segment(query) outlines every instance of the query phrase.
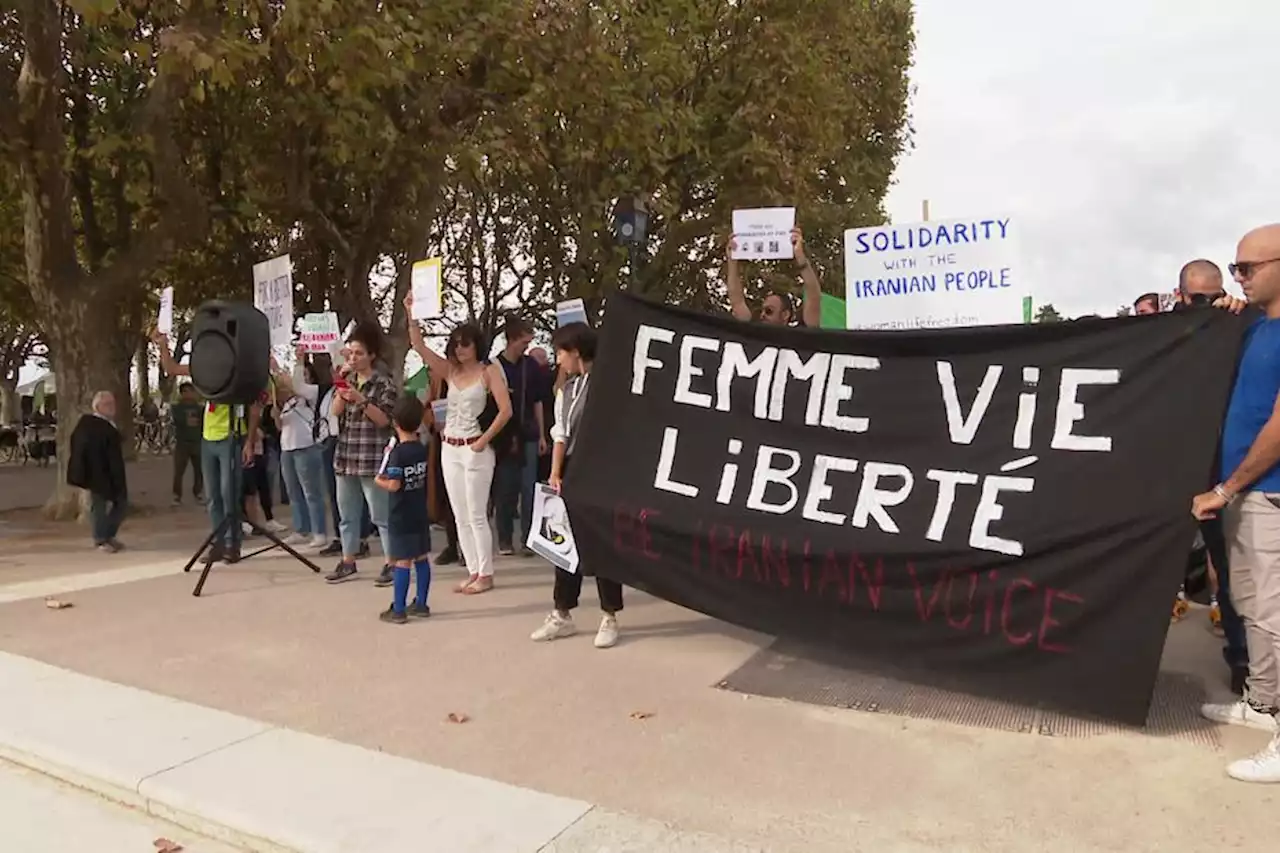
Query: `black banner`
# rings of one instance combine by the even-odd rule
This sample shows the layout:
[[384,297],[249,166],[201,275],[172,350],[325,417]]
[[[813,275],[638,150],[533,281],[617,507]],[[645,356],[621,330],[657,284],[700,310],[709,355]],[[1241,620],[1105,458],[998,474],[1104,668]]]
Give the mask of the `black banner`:
[[887,667],[931,684],[1139,724],[1146,718],[1170,614],[1195,532],[1189,499],[1207,488],[1242,327],[1240,320],[1216,309],[1125,319],[957,330],[857,333],[781,328],[698,315],[621,295],[611,298],[574,465],[564,491],[584,567],[728,622],[837,648],[870,668]]

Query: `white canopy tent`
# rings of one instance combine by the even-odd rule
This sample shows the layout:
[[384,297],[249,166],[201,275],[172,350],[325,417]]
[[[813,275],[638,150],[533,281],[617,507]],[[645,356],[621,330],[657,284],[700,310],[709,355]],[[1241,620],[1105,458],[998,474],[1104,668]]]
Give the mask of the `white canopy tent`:
[[53,373],[49,371],[31,381],[18,386],[17,393],[19,397],[29,397],[34,395],[37,386],[42,382],[44,383],[44,394],[49,395],[56,394],[56,380]]

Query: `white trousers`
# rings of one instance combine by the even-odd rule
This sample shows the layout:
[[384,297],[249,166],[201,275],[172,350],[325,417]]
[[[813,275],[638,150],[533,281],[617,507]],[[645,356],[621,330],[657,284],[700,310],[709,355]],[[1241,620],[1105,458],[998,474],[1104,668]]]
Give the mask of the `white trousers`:
[[495,467],[495,456],[491,447],[477,453],[469,446],[456,446],[445,443],[442,448],[441,459],[444,482],[457,527],[459,544],[469,572],[486,578],[493,575],[493,537],[487,513]]

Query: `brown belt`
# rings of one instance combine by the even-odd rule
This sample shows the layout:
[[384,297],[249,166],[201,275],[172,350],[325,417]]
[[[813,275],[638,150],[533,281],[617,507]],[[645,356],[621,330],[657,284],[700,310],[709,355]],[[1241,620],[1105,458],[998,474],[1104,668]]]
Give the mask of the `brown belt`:
[[481,436],[477,436],[466,438],[459,438],[447,436],[443,436],[443,440],[447,445],[458,447],[468,446],[476,442]]

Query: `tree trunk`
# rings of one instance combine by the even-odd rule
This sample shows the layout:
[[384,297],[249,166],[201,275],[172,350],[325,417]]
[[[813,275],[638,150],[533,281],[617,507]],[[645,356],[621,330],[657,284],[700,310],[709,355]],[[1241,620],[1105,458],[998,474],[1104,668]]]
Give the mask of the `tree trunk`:
[[15,424],[21,421],[20,399],[17,394],[17,379],[0,379],[0,426]]
[[136,383],[138,401],[144,402],[151,398],[150,370],[148,345],[145,338],[140,338],[133,358],[136,374]]
[[57,478],[54,492],[45,507],[46,515],[54,520],[72,520],[82,515],[84,499],[81,491],[66,484],[67,465],[69,460],[70,436],[81,416],[91,411],[92,396],[99,391],[109,391],[115,395],[117,402],[117,421],[128,448],[132,422],[129,404],[128,369],[116,360],[105,356],[115,345],[118,332],[113,313],[98,305],[82,303],[68,308],[59,324],[50,328],[49,346],[53,354],[59,405],[57,432]]

